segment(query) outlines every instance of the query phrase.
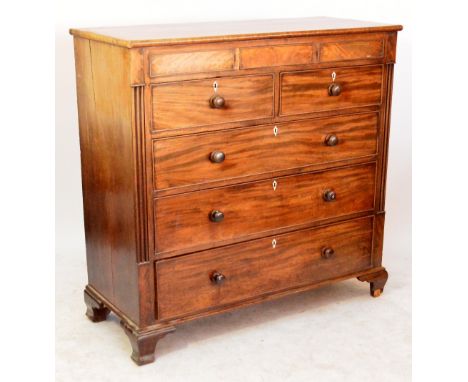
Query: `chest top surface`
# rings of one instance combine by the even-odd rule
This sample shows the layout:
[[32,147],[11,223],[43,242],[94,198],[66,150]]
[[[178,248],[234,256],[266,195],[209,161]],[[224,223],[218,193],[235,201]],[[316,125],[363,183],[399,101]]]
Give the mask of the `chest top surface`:
[[258,38],[298,37],[320,35],[328,35],[348,33],[385,32],[398,31],[402,29],[402,25],[396,25],[354,20],[323,17],[313,17],[309,18],[235,21],[212,22],[185,24],[168,24],[150,25],[73,29],[69,32],[75,36],[104,42],[129,48],[169,44],[203,42],[217,42]]

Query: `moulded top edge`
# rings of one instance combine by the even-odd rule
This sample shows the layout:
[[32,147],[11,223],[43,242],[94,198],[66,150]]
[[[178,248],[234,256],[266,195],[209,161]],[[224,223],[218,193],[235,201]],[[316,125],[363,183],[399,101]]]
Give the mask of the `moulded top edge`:
[[303,37],[319,35],[328,35],[348,33],[388,32],[400,31],[403,27],[399,25],[395,25],[353,20],[322,17],[314,17],[312,18],[261,20],[213,22],[199,23],[149,25],[74,29],[70,29],[70,33],[74,36],[107,43],[128,48],[162,45],[169,45],[185,43],[218,42],[270,38]]

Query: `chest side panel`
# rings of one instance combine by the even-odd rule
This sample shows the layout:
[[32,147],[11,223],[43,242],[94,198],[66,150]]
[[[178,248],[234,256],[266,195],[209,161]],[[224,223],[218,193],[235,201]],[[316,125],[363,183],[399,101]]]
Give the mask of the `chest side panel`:
[[132,93],[129,81],[129,50],[94,41],[76,38],[75,43],[82,174],[83,200],[89,285],[116,306],[135,322],[139,321],[137,259],[137,235],[135,205],[135,173],[134,140],[132,117]]

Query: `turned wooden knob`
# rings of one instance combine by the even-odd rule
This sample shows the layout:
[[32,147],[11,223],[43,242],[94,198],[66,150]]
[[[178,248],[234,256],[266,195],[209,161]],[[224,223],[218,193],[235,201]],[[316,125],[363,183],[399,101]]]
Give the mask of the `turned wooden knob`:
[[337,136],[333,134],[329,135],[325,138],[325,144],[328,146],[335,146],[337,145],[339,141]]
[[211,281],[215,284],[221,284],[225,281],[226,277],[221,273],[216,271],[212,273],[210,277]]
[[339,96],[341,93],[342,89],[341,85],[336,83],[333,83],[329,85],[328,92],[330,96]]
[[210,161],[214,163],[221,163],[225,160],[225,156],[224,152],[220,151],[213,151],[210,155]]
[[210,213],[209,217],[212,222],[221,222],[224,218],[224,213],[218,210],[214,210]]
[[333,248],[329,247],[326,247],[322,249],[322,256],[324,259],[328,259],[332,257],[333,256],[335,252]]
[[225,105],[225,100],[222,96],[218,95],[213,95],[210,99],[210,106],[213,108],[223,108]]
[[328,202],[336,199],[336,192],[332,190],[326,190],[323,195],[323,199]]

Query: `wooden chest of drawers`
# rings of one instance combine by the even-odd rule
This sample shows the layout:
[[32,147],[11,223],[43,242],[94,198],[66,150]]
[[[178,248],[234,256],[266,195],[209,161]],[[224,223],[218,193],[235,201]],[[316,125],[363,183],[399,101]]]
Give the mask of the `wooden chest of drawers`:
[[111,310],[119,317],[133,347],[132,359],[139,364],[153,362],[156,342],[179,323],[350,278],[369,282],[372,296],[382,293],[388,274],[382,266],[385,188],[393,67],[395,62],[397,33],[402,26],[323,18],[72,30],[75,45],[85,226],[89,283],[84,290],[88,317],[94,322],[103,321]]

